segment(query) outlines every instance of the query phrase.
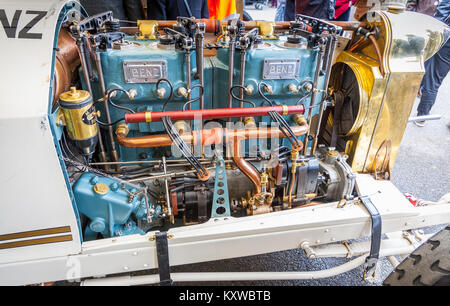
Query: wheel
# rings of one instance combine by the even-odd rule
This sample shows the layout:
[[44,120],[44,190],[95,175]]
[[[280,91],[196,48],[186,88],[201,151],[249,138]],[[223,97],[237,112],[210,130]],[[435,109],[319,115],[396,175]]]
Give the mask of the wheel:
[[437,233],[419,247],[399,264],[391,274],[384,281],[383,285],[404,286],[424,286],[441,285],[450,286],[450,226],[448,226]]
[[263,10],[263,5],[259,3],[256,3],[255,6],[256,9],[259,10]]

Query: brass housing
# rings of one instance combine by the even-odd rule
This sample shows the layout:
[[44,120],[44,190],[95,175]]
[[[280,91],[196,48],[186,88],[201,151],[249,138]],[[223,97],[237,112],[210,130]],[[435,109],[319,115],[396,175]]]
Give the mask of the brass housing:
[[60,111],[63,116],[61,124],[66,126],[67,132],[70,139],[74,140],[83,153],[84,154],[92,154],[93,151],[97,142],[98,128],[96,121],[96,115],[91,95],[86,91],[82,90],[78,90],[74,87],[71,87],[71,90],[63,93],[59,96]]
[[[351,52],[349,50],[341,52],[335,63],[342,63],[349,66],[356,77],[359,89],[359,111],[350,131],[344,135],[339,135],[339,140],[345,143],[344,147],[345,153],[349,156],[348,161],[355,172],[370,172],[380,166],[373,165],[377,152],[386,140],[390,140],[391,146],[389,160],[389,165],[392,169],[424,72],[424,61],[438,51],[448,35],[448,28],[444,24],[429,16],[412,12],[404,12],[396,13],[377,11],[378,21],[373,23],[381,31],[377,43],[382,55],[382,62],[378,63],[375,46],[368,39]],[[333,92],[333,79],[340,77],[334,73],[330,80],[330,92]],[[330,115],[327,129],[331,131],[332,116]],[[381,74],[379,65],[382,65],[385,75]]]

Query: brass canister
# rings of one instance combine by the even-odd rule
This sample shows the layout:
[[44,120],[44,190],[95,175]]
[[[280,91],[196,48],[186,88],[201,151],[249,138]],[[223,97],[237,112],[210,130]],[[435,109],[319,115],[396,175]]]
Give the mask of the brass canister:
[[75,142],[78,149],[85,155],[92,155],[98,140],[98,126],[97,126],[95,109],[93,105],[93,101],[89,92],[84,90],[78,90],[74,87],[71,87],[69,91],[62,93],[59,97],[59,103],[63,117],[64,126],[66,126],[68,137]]

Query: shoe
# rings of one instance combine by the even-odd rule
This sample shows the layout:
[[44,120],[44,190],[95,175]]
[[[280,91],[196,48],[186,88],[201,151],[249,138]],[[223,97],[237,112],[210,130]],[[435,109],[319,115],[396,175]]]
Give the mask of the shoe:
[[414,124],[418,126],[419,127],[424,127],[425,125],[425,121],[414,121]]

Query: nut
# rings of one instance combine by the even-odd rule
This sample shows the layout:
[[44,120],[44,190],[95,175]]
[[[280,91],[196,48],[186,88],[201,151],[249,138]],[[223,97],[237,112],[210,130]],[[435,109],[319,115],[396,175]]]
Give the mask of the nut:
[[165,88],[160,88],[156,90],[157,95],[160,99],[164,98],[165,94],[166,96],[166,92]]
[[177,91],[178,95],[187,98],[189,93],[188,94],[188,90],[184,87],[179,87]]

